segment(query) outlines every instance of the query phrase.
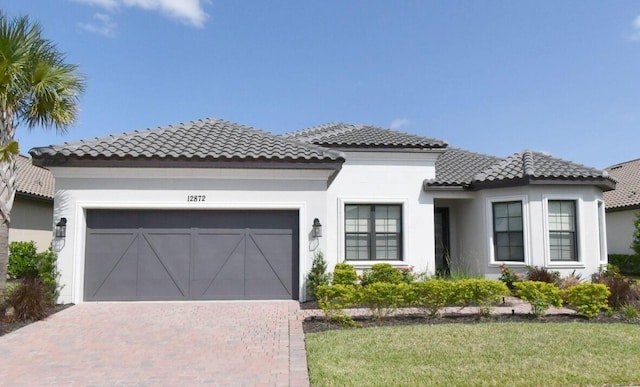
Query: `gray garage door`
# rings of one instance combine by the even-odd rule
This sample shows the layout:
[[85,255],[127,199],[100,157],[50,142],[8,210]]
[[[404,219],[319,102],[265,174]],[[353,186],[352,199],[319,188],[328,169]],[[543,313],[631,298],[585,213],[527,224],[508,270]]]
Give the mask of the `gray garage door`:
[[84,299],[88,301],[131,300],[199,300],[224,299],[298,299],[298,213],[294,211],[169,211],[89,210],[87,214],[87,228],[85,264]]

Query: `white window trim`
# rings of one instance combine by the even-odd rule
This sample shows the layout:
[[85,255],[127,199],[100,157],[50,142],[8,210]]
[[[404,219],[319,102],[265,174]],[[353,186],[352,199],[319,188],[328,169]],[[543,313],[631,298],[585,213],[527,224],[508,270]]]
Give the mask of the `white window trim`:
[[600,265],[606,265],[608,261],[607,237],[606,219],[605,204],[604,200],[599,199],[595,201],[597,202],[598,219],[598,236],[600,260]]
[[[369,267],[374,264],[383,263],[388,263],[399,267],[406,266],[407,258],[411,254],[408,243],[409,239],[410,231],[406,226],[408,198],[346,198],[340,197],[338,200],[338,225],[337,229],[338,235],[338,262],[346,262],[357,268],[364,268]],[[402,260],[346,260],[345,233],[345,206],[351,204],[383,204],[400,205],[402,209],[402,241]]]
[[[585,268],[584,257],[585,248],[584,237],[584,202],[583,197],[578,195],[558,194],[542,194],[543,204],[543,234],[545,262],[545,267],[564,268]],[[576,205],[576,235],[577,239],[576,243],[578,251],[577,261],[552,261],[550,257],[550,239],[549,235],[550,231],[548,204],[549,200],[561,200],[574,201]]]
[[[487,248],[489,259],[489,267],[496,267],[503,264],[512,267],[525,267],[531,265],[530,240],[529,234],[530,230],[529,201],[528,195],[512,195],[510,196],[503,196],[487,197],[485,204],[485,208],[486,230],[488,230],[488,244]],[[522,202],[523,220],[523,228],[524,262],[508,261],[497,261],[495,258],[494,241],[493,208],[493,203],[509,202],[518,201]]]

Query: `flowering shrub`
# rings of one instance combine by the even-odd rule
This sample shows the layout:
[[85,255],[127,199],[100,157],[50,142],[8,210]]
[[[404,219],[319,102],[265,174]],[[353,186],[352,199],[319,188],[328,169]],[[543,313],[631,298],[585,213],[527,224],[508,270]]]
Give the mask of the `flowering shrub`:
[[522,281],[522,275],[519,273],[515,273],[512,269],[508,268],[505,264],[501,264],[499,267],[501,274],[499,280],[506,284],[509,290],[514,291],[514,283]]

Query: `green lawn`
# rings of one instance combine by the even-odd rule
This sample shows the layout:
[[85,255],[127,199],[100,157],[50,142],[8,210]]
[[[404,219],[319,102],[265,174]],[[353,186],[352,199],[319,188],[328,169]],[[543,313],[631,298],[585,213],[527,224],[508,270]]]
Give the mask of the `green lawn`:
[[422,325],[339,330],[305,335],[311,382],[313,386],[377,385],[381,386],[404,385],[426,386],[439,385],[454,386],[483,385],[506,386],[520,385],[543,386],[591,385],[600,386],[607,384],[624,385],[640,385],[640,325],[622,324],[575,323],[501,323]]

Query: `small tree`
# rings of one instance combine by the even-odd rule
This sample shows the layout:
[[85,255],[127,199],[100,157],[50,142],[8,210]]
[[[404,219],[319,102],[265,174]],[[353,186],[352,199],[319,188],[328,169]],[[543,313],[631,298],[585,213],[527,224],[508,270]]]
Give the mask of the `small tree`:
[[313,299],[317,299],[317,290],[319,286],[324,285],[328,285],[331,280],[331,275],[328,273],[326,273],[327,265],[322,253],[323,252],[319,251],[315,253],[314,258],[311,269],[306,278],[306,288],[309,296]]
[[640,255],[640,212],[636,214],[636,219],[634,223],[635,229],[633,234],[634,238],[631,247],[635,252],[638,255]]

